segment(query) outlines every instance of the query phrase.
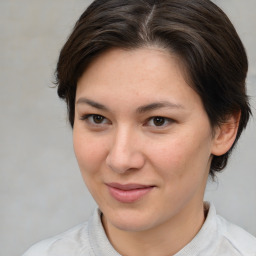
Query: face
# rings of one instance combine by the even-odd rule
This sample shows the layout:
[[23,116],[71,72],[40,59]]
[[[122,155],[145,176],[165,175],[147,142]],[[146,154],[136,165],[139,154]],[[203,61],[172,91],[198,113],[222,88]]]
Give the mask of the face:
[[73,135],[74,149],[83,178],[89,190],[103,213],[105,221],[110,225],[121,230],[132,231],[140,231],[152,229],[181,218],[187,218],[190,213],[195,212],[202,206],[203,196],[209,170],[213,145],[212,130],[206,113],[199,96],[185,81],[180,62],[177,58],[160,49],[152,48],[142,48],[134,50],[113,49],[106,52],[93,61],[86,70],[78,82],[76,95],[75,116]]

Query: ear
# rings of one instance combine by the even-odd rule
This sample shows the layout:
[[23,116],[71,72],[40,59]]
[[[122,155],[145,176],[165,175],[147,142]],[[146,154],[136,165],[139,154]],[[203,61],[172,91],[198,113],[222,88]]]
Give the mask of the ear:
[[212,154],[218,156],[220,156],[226,153],[232,146],[236,138],[237,132],[239,126],[240,116],[241,115],[240,111],[237,113],[235,113],[229,116],[225,121],[225,122],[216,127],[215,130],[212,148]]

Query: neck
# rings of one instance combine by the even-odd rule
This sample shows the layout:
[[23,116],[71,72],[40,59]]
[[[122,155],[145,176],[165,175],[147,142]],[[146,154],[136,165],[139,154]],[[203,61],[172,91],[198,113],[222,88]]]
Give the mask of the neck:
[[195,202],[192,203],[186,206],[181,212],[166,222],[156,227],[149,230],[135,232],[120,230],[112,225],[103,217],[102,221],[107,235],[112,245],[120,254],[130,256],[130,255],[134,256],[145,255],[150,256],[161,255],[173,255],[179,251],[193,239],[200,229],[205,220],[203,202],[195,206]]

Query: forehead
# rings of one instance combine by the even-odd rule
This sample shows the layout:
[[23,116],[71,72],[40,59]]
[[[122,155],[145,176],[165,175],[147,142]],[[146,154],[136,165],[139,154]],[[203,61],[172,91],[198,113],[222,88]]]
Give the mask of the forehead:
[[168,73],[171,73],[173,79],[185,80],[185,68],[180,59],[175,55],[170,53],[166,50],[155,47],[146,47],[137,49],[127,50],[116,48],[110,49],[104,52],[91,61],[84,72],[82,76],[78,81],[78,87],[81,83],[81,81],[85,76],[88,82],[91,78],[96,83],[104,78],[106,83],[110,79],[112,84],[114,79],[119,78],[119,82],[129,81],[133,79],[138,79],[138,77],[144,80],[152,80],[152,77],[167,78]]
[[89,95],[101,101],[119,101],[121,97],[123,102],[128,101],[138,104],[141,101],[163,101],[170,100],[176,104],[180,104],[186,102],[200,101],[199,97],[191,87],[187,84],[182,63],[178,57],[162,49],[154,47],[150,48],[143,48],[132,50],[112,49],[105,52],[93,60],[87,68],[78,82],[77,91],[77,97]]

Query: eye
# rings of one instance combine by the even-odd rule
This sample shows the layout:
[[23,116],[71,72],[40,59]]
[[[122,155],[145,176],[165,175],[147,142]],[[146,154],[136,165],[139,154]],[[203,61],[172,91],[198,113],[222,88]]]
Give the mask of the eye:
[[99,115],[93,115],[88,118],[89,120],[91,117],[91,121],[92,121],[97,124],[100,124],[104,122],[105,118],[103,116]]
[[86,121],[90,124],[95,125],[99,125],[106,124],[110,123],[108,119],[101,115],[95,114],[88,114],[90,115],[86,115],[82,117],[81,116],[81,120],[85,120]]
[[158,116],[154,116],[156,117],[152,117],[148,120],[147,125],[150,126],[160,127],[164,127],[171,123],[173,121],[169,118]]

